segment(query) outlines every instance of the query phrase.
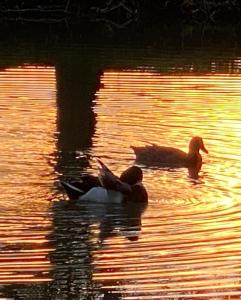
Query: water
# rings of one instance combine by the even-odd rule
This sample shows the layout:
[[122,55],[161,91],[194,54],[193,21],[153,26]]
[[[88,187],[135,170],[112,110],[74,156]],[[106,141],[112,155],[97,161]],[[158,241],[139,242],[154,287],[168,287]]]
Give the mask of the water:
[[[233,52],[227,51],[220,55],[218,51],[209,55],[209,51],[197,49],[183,53],[148,49],[83,46],[74,44],[62,49],[41,50],[35,49],[36,54],[6,57],[13,65],[0,70],[0,126],[1,148],[0,171],[1,175],[0,216],[0,297],[14,299],[237,299],[241,297],[240,275],[241,223],[241,211],[240,207],[241,185],[240,143],[241,137],[241,76],[240,57]],[[180,148],[186,151],[190,138],[195,135],[202,136],[209,154],[202,154],[204,163],[198,178],[192,179],[185,168],[171,170],[156,168],[144,168],[144,183],[149,193],[149,204],[144,206],[128,205],[115,205],[110,207],[96,204],[73,206],[66,201],[58,180],[97,172],[96,156],[100,158],[118,175],[135,161],[135,157],[131,147],[153,143]],[[199,61],[195,60],[197,53],[201,57]]]

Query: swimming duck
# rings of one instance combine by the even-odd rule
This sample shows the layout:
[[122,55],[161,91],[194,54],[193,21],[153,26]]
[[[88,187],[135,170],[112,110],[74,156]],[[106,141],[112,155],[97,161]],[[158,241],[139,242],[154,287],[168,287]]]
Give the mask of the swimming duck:
[[147,145],[143,147],[139,147],[131,146],[134,151],[136,155],[136,162],[149,166],[155,166],[176,167],[186,167],[192,169],[194,169],[197,174],[201,168],[202,164],[202,157],[198,150],[201,150],[206,153],[208,152],[204,145],[203,141],[201,137],[195,136],[190,140],[188,153],[176,148],[171,147],[159,146],[155,144]]
[[131,166],[120,175],[120,177],[114,175],[112,171],[101,161],[97,159],[99,166],[99,172],[98,176],[86,175],[81,178],[80,181],[64,182],[63,180],[61,183],[64,188],[66,193],[70,200],[83,200],[100,202],[105,203],[105,202],[120,203],[124,201],[141,202],[148,202],[148,197],[147,192],[145,188],[142,183],[143,173],[141,169],[137,166]]

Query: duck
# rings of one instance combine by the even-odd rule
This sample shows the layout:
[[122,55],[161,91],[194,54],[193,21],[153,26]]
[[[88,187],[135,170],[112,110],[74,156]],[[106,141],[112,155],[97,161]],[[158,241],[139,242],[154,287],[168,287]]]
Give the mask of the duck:
[[73,201],[92,201],[102,203],[110,202],[115,203],[119,203],[131,201],[132,202],[148,202],[148,195],[146,190],[142,182],[143,176],[143,172],[141,168],[135,165],[131,166],[121,173],[120,177],[116,176],[100,159],[97,160],[99,167],[99,172],[98,176],[90,175],[85,175],[81,177],[79,181],[69,181],[71,182],[62,181],[60,182],[64,189],[69,199]]
[[200,170],[202,166],[202,157],[199,152],[201,149],[204,153],[208,153],[208,151],[204,145],[203,139],[199,136],[195,136],[190,139],[189,145],[189,150],[187,153],[179,149],[172,147],[161,146],[154,144],[147,145],[142,147],[131,146],[136,156],[136,162],[148,166],[159,166],[177,168],[181,167],[185,167],[189,168],[192,174],[197,174]]

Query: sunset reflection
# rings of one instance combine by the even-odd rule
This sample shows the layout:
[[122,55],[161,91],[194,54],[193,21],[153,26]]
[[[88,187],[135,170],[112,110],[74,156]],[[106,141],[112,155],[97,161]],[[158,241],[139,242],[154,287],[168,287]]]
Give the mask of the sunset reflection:
[[[197,135],[202,136],[209,151],[210,155],[203,155],[205,165],[203,170],[210,171],[210,176],[215,176],[225,189],[229,186],[236,188],[241,177],[239,170],[234,164],[240,160],[241,156],[238,150],[241,136],[241,120],[239,116],[239,111],[241,107],[240,97],[241,93],[241,77],[236,75],[165,75],[148,71],[126,71],[120,72],[106,71],[101,79],[103,88],[98,91],[97,96],[95,110],[97,114],[97,125],[94,154],[108,158],[107,163],[112,164],[118,173],[135,159],[134,154],[130,147],[132,145],[144,145],[148,143],[155,143],[161,145],[176,147],[187,151],[190,137]],[[123,161],[118,165],[114,163],[116,156]],[[228,188],[223,196],[225,198],[229,196],[230,189]],[[110,151],[114,159],[108,159]],[[212,202],[216,195],[212,194],[210,199]],[[225,167],[225,173],[218,170]],[[152,175],[147,171],[146,176]]]
[[136,293],[145,299],[152,296],[158,300],[160,295],[172,297],[189,292],[195,296],[216,295],[231,295],[229,288],[233,288],[233,295],[240,295],[240,268],[239,264],[241,244],[241,213],[239,209],[241,172],[240,158],[241,120],[240,116],[241,106],[241,75],[207,74],[161,74],[148,69],[122,71],[106,70],[101,78],[102,88],[97,92],[94,110],[97,122],[94,142],[93,155],[101,157],[108,166],[118,174],[135,161],[135,157],[130,145],[144,145],[150,143],[174,147],[187,151],[189,138],[197,135],[203,138],[209,154],[202,154],[204,163],[198,179],[189,179],[187,170],[183,169],[170,170],[144,168],[144,183],[147,188],[150,200],[148,209],[142,218],[142,227],[139,240],[133,243],[125,239],[114,237],[108,239],[102,249],[96,251],[94,257],[95,271],[93,275],[94,280],[102,283],[104,289],[122,292],[123,299],[135,299]]
[[53,166],[50,158],[56,150],[54,133],[56,132],[56,86],[55,69],[51,67],[25,65],[14,68],[10,68],[0,71],[0,108],[1,112],[0,125],[0,131],[2,156],[0,164],[1,178],[1,190],[0,203],[2,212],[0,219],[0,241],[2,249],[0,256],[1,269],[0,274],[0,283],[27,282],[40,282],[49,281],[50,262],[48,256],[52,249],[46,236],[51,232],[52,218],[49,208],[49,201],[46,201],[52,192],[50,182],[55,177]]

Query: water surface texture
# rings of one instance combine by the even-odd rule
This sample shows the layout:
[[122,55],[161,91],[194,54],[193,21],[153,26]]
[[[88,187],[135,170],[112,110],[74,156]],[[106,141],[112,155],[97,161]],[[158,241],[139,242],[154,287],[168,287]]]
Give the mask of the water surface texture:
[[51,232],[52,223],[48,200],[52,189],[53,169],[49,163],[52,155],[56,148],[53,136],[56,129],[56,104],[55,72],[54,68],[30,66],[22,66],[13,68],[8,68],[0,71],[0,108],[1,112],[0,123],[1,150],[0,169],[1,176],[0,219],[0,243],[1,247],[0,260],[0,283],[14,283],[48,281],[49,279],[50,262],[47,255],[51,249],[48,245],[47,233]]
[[[104,55],[105,49],[97,49],[98,59],[94,48],[64,49],[75,61],[65,60],[65,56],[49,58],[49,62],[44,64],[29,62],[0,70],[0,127],[1,147],[0,168],[1,178],[0,211],[0,297],[32,299],[241,299],[241,211],[240,207],[241,191],[241,157],[240,153],[241,131],[241,65],[239,56],[213,56],[190,64],[191,53],[184,57],[176,53],[170,54],[149,51],[147,57],[143,58],[143,50],[134,49],[131,58],[116,55],[117,49],[112,50],[112,55],[119,58],[118,65],[111,56]],[[191,178],[187,169],[143,168],[145,185],[149,195],[149,205],[117,205],[107,206],[81,203],[77,206],[69,204],[59,185],[59,180],[97,172],[96,156],[101,158],[117,175],[135,162],[135,156],[131,147],[152,143],[179,148],[186,151],[191,136],[202,136],[209,154],[202,154],[204,162],[198,178]],[[94,60],[95,66],[90,64]]]

